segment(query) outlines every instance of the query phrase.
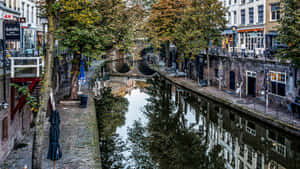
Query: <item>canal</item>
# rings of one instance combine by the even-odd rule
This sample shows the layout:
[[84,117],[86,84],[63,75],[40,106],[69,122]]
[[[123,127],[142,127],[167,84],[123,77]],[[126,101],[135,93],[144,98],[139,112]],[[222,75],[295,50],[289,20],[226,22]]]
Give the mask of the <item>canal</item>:
[[216,169],[220,168],[235,169],[300,169],[300,138],[292,135],[244,114],[207,99],[173,84],[159,75],[147,80],[143,79],[133,79],[121,77],[112,78],[104,83],[112,88],[102,88],[101,96],[96,99],[96,106],[100,138],[101,156],[103,169],[114,168],[177,169]]

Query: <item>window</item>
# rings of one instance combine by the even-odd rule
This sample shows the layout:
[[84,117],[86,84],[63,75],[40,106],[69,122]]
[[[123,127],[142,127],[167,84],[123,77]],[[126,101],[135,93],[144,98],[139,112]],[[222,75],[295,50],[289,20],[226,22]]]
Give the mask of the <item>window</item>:
[[255,124],[251,122],[247,122],[246,132],[254,136],[256,136],[256,129]]
[[239,160],[239,169],[244,169],[244,165],[242,160]]
[[218,73],[219,75],[219,72],[217,68],[215,68],[215,78],[218,78],[219,77]]
[[241,12],[241,24],[244,25],[245,25],[245,9],[242,9]]
[[251,166],[252,164],[252,157],[253,153],[252,155],[253,151],[251,147],[248,147],[248,154],[247,161]]
[[253,2],[255,0],[249,0],[249,3]]
[[244,43],[244,33],[242,31],[240,34],[239,32],[240,38],[240,44],[243,45]]
[[231,24],[231,13],[229,11],[228,16],[228,23]]
[[38,20],[39,16],[39,11],[37,6],[36,11],[36,24],[39,24]]
[[31,12],[31,22],[34,23],[34,7],[32,7]]
[[234,0],[235,5],[237,2],[237,0]]
[[263,23],[264,19],[264,7],[265,6],[262,5],[258,6],[258,21],[259,23]]
[[235,10],[234,12],[234,24],[238,23],[237,22],[237,15],[236,17],[237,14]]
[[27,10],[26,21],[27,19],[29,23],[29,5],[27,5]]
[[5,117],[2,121],[2,140],[7,140],[8,138],[8,117]]
[[253,7],[251,8],[249,8],[249,24],[253,24],[254,23],[253,12]]
[[284,72],[278,72],[270,71],[270,79],[271,83],[270,92],[276,95],[283,96],[285,96],[286,77],[286,73]]
[[242,143],[240,146],[240,152],[239,152],[241,157],[244,157],[244,145]]
[[271,4],[271,20],[275,21],[273,20],[279,20],[280,18],[280,3],[274,3],[276,4]]
[[229,5],[231,5],[231,0],[229,0]]
[[257,156],[257,162],[256,169],[262,169],[262,157],[261,153],[258,153]]
[[16,0],[14,0],[14,7],[15,11],[16,9],[17,4],[16,6]]
[[24,7],[24,2],[22,2],[22,16],[23,18],[25,14]]
[[263,33],[264,32],[260,31],[256,33],[257,39],[257,48],[264,48],[264,38]]
[[245,4],[245,0],[241,0],[241,4]]

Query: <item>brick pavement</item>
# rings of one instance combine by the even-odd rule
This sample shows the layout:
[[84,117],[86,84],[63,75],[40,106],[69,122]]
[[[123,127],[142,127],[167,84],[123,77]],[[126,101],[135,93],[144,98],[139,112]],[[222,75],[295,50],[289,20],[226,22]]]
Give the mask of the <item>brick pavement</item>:
[[[101,169],[100,150],[99,148],[97,123],[96,119],[95,108],[93,100],[89,96],[88,108],[79,108],[79,105],[57,105],[57,109],[59,110],[61,119],[61,127],[60,125],[61,133],[60,142],[62,150],[63,156],[56,164],[58,169]],[[32,134],[23,141],[28,144],[26,147],[15,150],[13,150],[3,164],[0,164],[0,169],[23,169],[24,165],[28,165],[28,169],[32,168],[31,167]],[[48,147],[49,122],[45,126],[44,142],[43,147],[44,152],[43,155],[43,169],[51,169],[53,166],[53,162],[46,159]]]

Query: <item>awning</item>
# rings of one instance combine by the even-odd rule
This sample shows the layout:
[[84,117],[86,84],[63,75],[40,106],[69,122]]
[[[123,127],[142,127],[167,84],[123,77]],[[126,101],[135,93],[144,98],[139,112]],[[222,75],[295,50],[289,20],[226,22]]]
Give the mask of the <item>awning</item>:
[[238,32],[249,32],[258,31],[262,31],[265,29],[263,28],[256,28],[254,29],[246,29],[236,31]]
[[233,34],[233,31],[228,29],[229,30],[224,30],[222,33],[222,35],[231,34]]

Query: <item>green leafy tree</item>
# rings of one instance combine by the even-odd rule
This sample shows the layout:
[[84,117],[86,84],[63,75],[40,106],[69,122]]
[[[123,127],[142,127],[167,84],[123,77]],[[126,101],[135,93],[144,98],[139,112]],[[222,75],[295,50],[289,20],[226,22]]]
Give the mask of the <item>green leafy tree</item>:
[[191,0],[191,1],[185,11],[183,16],[181,20],[176,26],[177,44],[180,50],[184,53],[189,57],[194,58],[194,56],[200,53],[200,51],[205,50],[207,59],[207,67],[208,73],[207,77],[208,81],[208,85],[210,85],[210,60],[208,50],[211,44],[219,44],[221,37],[221,30],[225,27],[226,21],[225,16],[226,10],[223,6],[221,1],[215,0]]
[[78,78],[80,67],[80,61],[83,55],[90,57],[97,57],[102,50],[103,46],[100,39],[101,35],[101,28],[98,23],[100,23],[101,19],[101,15],[99,11],[95,9],[95,1],[77,0],[60,0],[59,19],[59,27],[57,31],[57,35],[59,38],[61,44],[66,47],[72,52],[74,56],[72,64],[72,85],[70,93],[71,94],[70,99],[77,99],[78,82]]
[[283,49],[281,49],[277,56],[284,59],[291,59],[294,66],[299,67],[300,65],[300,12],[300,4],[298,0],[283,0],[285,1],[281,1],[281,7],[282,5],[281,12],[282,16],[280,20],[280,25],[278,29],[279,34],[278,39],[281,44],[284,44],[288,46],[287,48]]

